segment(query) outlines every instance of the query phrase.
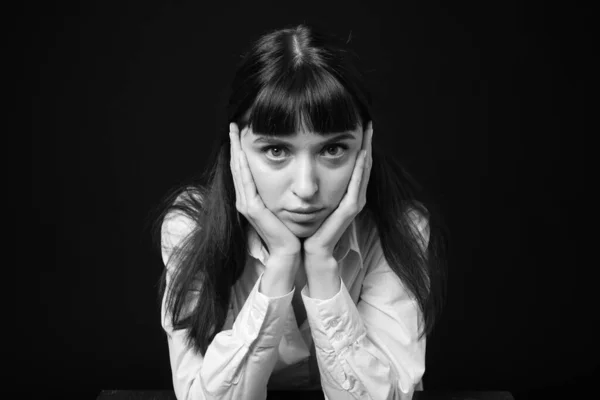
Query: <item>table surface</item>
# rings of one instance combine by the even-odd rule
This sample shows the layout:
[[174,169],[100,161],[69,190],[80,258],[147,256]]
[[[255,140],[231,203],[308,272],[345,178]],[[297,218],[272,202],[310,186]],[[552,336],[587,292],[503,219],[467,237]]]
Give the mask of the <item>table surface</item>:
[[[513,396],[507,391],[416,391],[413,400],[514,400]],[[147,391],[125,390],[103,390],[99,395],[96,400],[177,400],[172,390]],[[322,391],[270,391],[266,400],[290,399],[299,398],[311,400],[325,400]]]

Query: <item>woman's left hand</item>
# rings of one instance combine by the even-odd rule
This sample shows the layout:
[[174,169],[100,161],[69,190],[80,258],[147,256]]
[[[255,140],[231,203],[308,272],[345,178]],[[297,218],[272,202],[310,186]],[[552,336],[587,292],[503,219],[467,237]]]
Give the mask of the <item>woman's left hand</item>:
[[335,210],[327,218],[315,233],[311,236],[305,239],[303,243],[303,255],[305,259],[320,260],[333,258],[333,252],[336,245],[347,228],[364,207],[366,203],[366,193],[372,165],[372,141],[373,131],[372,120],[367,124],[367,128],[364,132],[361,150],[355,161],[355,166],[346,193]]

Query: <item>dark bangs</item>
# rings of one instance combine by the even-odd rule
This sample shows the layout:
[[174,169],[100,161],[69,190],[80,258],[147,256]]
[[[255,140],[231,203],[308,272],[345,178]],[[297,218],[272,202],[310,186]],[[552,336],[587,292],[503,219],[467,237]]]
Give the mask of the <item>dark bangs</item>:
[[346,87],[332,74],[326,70],[312,65],[303,64],[296,69],[283,74],[280,79],[266,85],[258,92],[255,102],[251,107],[247,120],[243,121],[244,126],[249,124],[254,132],[272,136],[291,136],[304,129],[308,132],[324,135],[348,131],[352,131],[365,124],[368,113],[360,103]]

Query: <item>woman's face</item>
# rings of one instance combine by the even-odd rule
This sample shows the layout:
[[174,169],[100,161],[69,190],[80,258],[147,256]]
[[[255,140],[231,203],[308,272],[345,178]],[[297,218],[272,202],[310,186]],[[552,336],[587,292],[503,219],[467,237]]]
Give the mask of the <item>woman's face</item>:
[[[357,156],[361,149],[363,132],[360,125],[356,130],[324,137],[313,133],[302,131],[289,138],[277,139],[254,133],[249,127],[241,131],[241,146],[247,158],[251,173],[259,194],[267,208],[276,216],[299,238],[310,237],[337,207],[344,195],[352,174]],[[308,221],[289,212],[306,207],[315,207],[322,210],[316,214],[312,220]]]

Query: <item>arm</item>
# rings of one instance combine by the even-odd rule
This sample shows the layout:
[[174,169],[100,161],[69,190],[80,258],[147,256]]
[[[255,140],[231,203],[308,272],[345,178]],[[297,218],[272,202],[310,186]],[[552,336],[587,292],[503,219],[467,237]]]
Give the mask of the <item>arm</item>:
[[[309,265],[307,265],[308,286],[301,291],[315,344],[324,393],[328,400],[355,399],[390,399],[410,400],[425,371],[425,355],[426,339],[417,340],[421,318],[417,303],[409,296],[399,278],[390,268],[385,258],[377,235],[371,235],[373,243],[367,243],[365,259],[369,259],[369,269],[364,278],[359,302],[355,305],[336,268],[330,269],[321,267],[313,268],[312,279]],[[428,239],[428,229],[426,220],[420,219],[416,224],[426,247]]]
[[[267,394],[267,383],[277,360],[277,350],[283,334],[284,315],[288,310],[294,292],[293,279],[287,280],[291,285],[270,286],[269,282],[281,278],[265,271],[258,279],[253,289],[230,329],[219,332],[209,346],[204,357],[189,347],[186,342],[187,330],[173,330],[171,316],[166,311],[164,296],[161,314],[161,324],[167,336],[174,391],[178,400],[231,399],[249,398],[254,399],[265,399]],[[190,231],[190,221],[181,215],[166,221],[163,225],[163,260],[167,266],[167,289],[169,285],[173,267],[172,263],[166,264],[173,247]],[[270,290],[264,292],[259,289],[261,284]]]

